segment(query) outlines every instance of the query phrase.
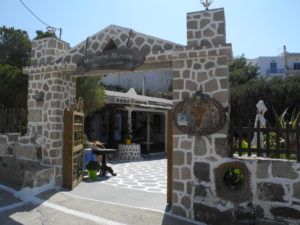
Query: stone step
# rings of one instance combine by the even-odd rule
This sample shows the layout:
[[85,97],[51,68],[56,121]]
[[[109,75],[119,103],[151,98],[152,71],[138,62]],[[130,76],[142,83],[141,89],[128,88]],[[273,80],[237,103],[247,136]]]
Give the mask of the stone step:
[[30,188],[34,188],[49,184],[53,182],[55,170],[51,166],[41,165],[39,162],[21,159],[16,159],[18,158],[7,156],[3,156],[5,157],[0,157],[0,183],[4,184],[13,188],[19,190],[26,187]]

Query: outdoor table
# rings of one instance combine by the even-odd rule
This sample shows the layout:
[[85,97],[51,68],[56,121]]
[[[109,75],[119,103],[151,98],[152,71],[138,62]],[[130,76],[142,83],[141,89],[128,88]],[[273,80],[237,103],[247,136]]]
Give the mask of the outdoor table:
[[107,171],[108,172],[112,175],[115,176],[118,174],[114,173],[114,172],[112,168],[107,166],[106,161],[107,154],[111,154],[116,152],[116,149],[105,149],[94,147],[92,147],[93,153],[96,154],[95,152],[100,153],[100,154],[102,157],[102,165],[100,169],[100,175],[98,176],[106,176]]

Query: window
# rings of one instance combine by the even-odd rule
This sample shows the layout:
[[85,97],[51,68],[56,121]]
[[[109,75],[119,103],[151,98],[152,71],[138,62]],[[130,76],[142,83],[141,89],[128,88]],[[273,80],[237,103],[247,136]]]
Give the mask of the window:
[[294,63],[294,70],[300,70],[300,63]]
[[133,82],[132,79],[128,79],[127,82],[127,88],[132,88],[132,86]]
[[161,121],[161,115],[156,114],[154,115],[153,116],[153,127],[154,133],[159,134],[161,133],[162,126]]
[[277,73],[277,63],[275,62],[271,62],[270,65],[270,73],[272,74]]

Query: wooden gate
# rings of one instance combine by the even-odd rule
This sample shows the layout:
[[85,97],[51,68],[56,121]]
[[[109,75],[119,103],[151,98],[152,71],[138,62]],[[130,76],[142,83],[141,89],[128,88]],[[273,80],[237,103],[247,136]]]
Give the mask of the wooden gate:
[[83,103],[83,99],[80,97],[76,105],[70,110],[64,110],[64,135],[63,174],[63,187],[68,189],[72,189],[82,181],[84,170],[83,160],[84,156],[83,148],[84,134],[84,122]]

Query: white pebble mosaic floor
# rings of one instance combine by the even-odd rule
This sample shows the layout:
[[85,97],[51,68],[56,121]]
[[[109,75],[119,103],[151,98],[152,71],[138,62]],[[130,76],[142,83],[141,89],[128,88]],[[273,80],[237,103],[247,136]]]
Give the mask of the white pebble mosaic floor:
[[135,190],[139,190],[154,193],[162,193],[166,194],[167,190],[167,159],[160,159],[156,160],[143,161],[135,162],[131,162],[119,163],[113,162],[113,164],[107,164],[112,167],[117,176],[114,177],[109,175],[108,179],[104,179],[98,178],[102,183],[114,186],[120,188],[126,188]]

